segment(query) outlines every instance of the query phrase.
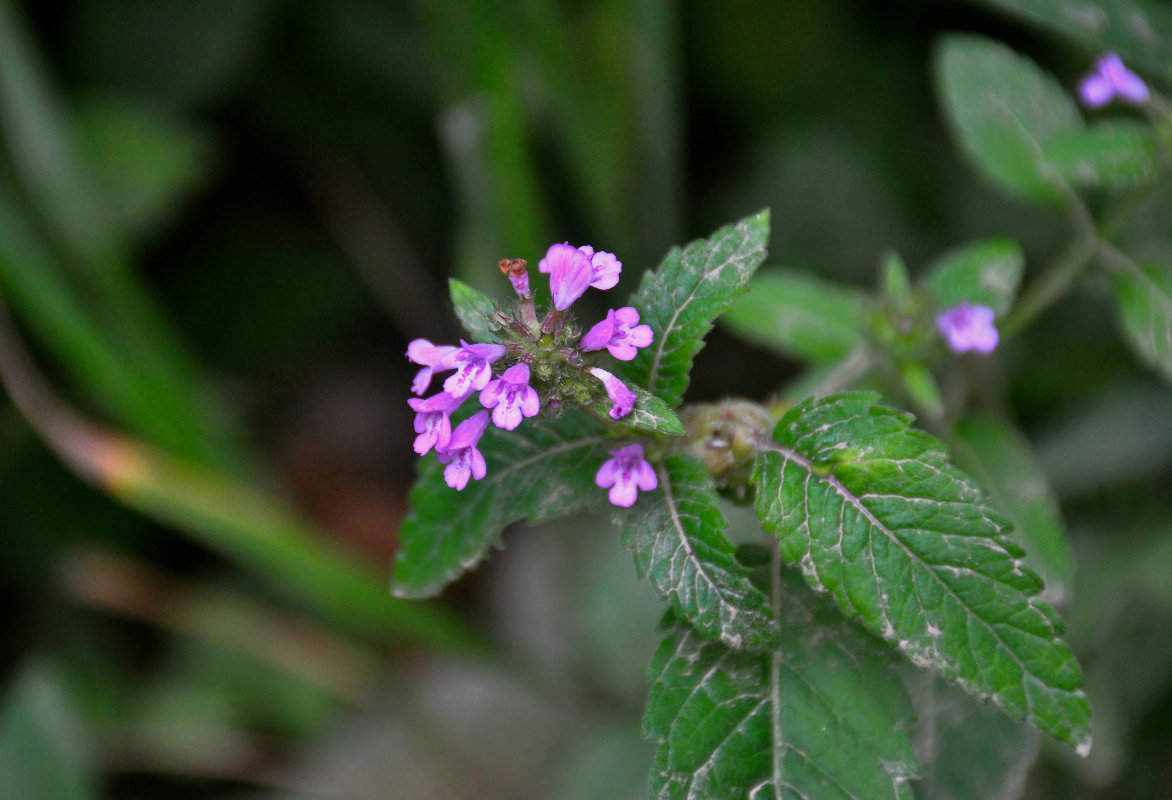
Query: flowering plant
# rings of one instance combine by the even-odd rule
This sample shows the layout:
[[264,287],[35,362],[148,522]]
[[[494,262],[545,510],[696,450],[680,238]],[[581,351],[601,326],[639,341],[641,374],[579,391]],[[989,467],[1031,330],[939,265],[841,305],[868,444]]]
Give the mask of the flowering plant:
[[[1074,249],[1017,295],[1026,266],[1019,246],[1006,238],[972,242],[939,256],[916,281],[894,253],[881,260],[878,290],[871,294],[763,265],[767,254],[770,214],[764,210],[668,254],[627,300],[584,328],[571,306],[589,289],[614,290],[624,267],[614,254],[566,244],[551,245],[538,266],[549,278],[548,299],[533,290],[523,258],[499,263],[517,296],[507,308],[457,281],[451,297],[471,340],[453,346],[412,341],[407,356],[421,367],[413,388],[421,396],[437,373],[451,372],[439,393],[411,401],[423,461],[394,567],[394,591],[402,597],[429,597],[484,559],[507,525],[522,518],[535,523],[592,509],[609,509],[638,570],[669,608],[654,663],[643,733],[659,747],[651,781],[653,797],[905,797],[943,741],[916,748],[912,730],[942,711],[908,684],[957,694],[957,712],[978,736],[1004,736],[1030,751],[1029,727],[1002,734],[1004,719],[971,701],[985,701],[1086,756],[1091,747],[1091,710],[1058,611],[1071,581],[1071,555],[1057,522],[1039,519],[988,441],[1016,442],[1012,428],[966,415],[965,403],[1008,339],[1061,296],[1079,271],[1097,261],[1116,279],[1127,337],[1141,359],[1172,376],[1172,305],[1168,273],[1142,269],[1109,241],[1082,193],[1154,180],[1163,170],[1172,122],[1144,81],[1110,54],[1073,90],[1001,44],[958,36],[942,46],[936,66],[943,105],[962,148],[990,178],[1021,198],[1069,208],[1078,223]],[[718,317],[736,334],[809,363],[809,377],[760,402],[736,397],[705,405],[684,403],[693,362]],[[1093,110],[1115,99],[1153,111],[1150,121],[1087,127],[1071,93]],[[756,541],[735,542],[726,534],[729,504],[751,504],[762,529]],[[926,684],[904,683],[904,664],[930,673]],[[1046,484],[1025,459],[1030,485]]]

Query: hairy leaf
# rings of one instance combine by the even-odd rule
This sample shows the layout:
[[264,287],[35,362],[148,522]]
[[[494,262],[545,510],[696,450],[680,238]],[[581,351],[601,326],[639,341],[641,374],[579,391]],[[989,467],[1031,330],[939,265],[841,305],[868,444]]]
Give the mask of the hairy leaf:
[[1165,379],[1172,382],[1172,268],[1162,265],[1150,265],[1142,269],[1133,267],[1121,273],[1117,280],[1116,287],[1122,325],[1128,342],[1142,361],[1160,372]]
[[732,299],[747,289],[749,278],[764,259],[769,232],[769,212],[765,210],[719,230],[706,239],[694,241],[682,249],[673,247],[656,270],[645,274],[639,288],[628,303],[639,310],[642,322],[651,326],[655,335],[652,345],[641,349],[635,359],[621,366],[621,375],[661,397],[672,407],[679,404],[687,387],[693,359],[703,346],[703,340],[715,321],[728,307]]
[[[616,422],[635,431],[655,432],[675,436],[684,434],[687,430],[673,410],[662,399],[637,385],[631,383],[628,387],[636,394],[637,400],[631,412]],[[604,395],[594,401],[591,407],[598,415],[607,416],[614,404]]]
[[652,797],[664,800],[724,800],[728,798],[818,798],[822,800],[911,800],[909,781],[919,769],[908,735],[915,717],[887,653],[877,648],[874,640],[805,588],[796,574],[778,569],[775,562],[768,577],[771,602],[779,622],[779,647],[771,650],[735,650],[701,635],[684,622],[672,621],[651,665],[652,687],[644,722],[644,735],[660,744],[651,781]]
[[432,454],[424,458],[419,477],[409,497],[413,511],[405,520],[399,532],[399,549],[394,564],[393,591],[398,597],[424,597],[436,594],[448,583],[481,561],[507,524],[523,518],[537,522],[573,513],[599,500],[601,491],[592,479],[606,457],[607,440],[600,425],[576,410],[556,421],[528,421],[512,432],[489,427],[479,445],[487,463],[487,477],[470,483],[459,492],[445,485],[442,466]]
[[1065,179],[1074,185],[1121,189],[1152,184],[1160,178],[1162,170],[1160,149],[1156,138],[1146,124],[1131,120],[1119,120],[1099,124],[1086,129],[1067,132],[1056,137],[1045,145],[1044,154],[1046,161]]
[[757,513],[767,530],[779,536],[783,558],[800,566],[812,587],[832,594],[842,610],[900,649],[917,666],[934,669],[979,698],[990,698],[1016,719],[1025,719],[1085,754],[1090,748],[1089,705],[1081,689],[1082,671],[1070,650],[1058,637],[1063,626],[1052,608],[1035,597],[1043,582],[1020,562],[1023,551],[1008,538],[1006,522],[985,504],[982,490],[949,463],[944,445],[926,434],[909,429],[911,416],[877,404],[878,395],[859,391],[810,400],[790,410],[779,422],[771,442],[763,442],[754,473]]
[[669,457],[657,470],[660,486],[630,511],[616,514],[626,546],[634,551],[636,566],[641,577],[647,577],[658,594],[670,603],[675,613],[711,638],[719,638],[732,648],[767,645],[774,636],[774,625],[767,598],[751,583],[749,571],[734,559],[735,548],[722,533],[728,524],[719,509],[719,498],[702,462],[693,456],[680,455]]
[[992,308],[999,318],[1007,312],[1017,292],[1024,267],[1024,258],[1018,245],[1013,240],[997,238],[971,243],[945,253],[930,266],[924,281],[934,308],[942,310],[957,306],[966,301]]
[[1035,64],[1000,43],[974,36],[953,36],[945,40],[935,61],[938,87],[947,116],[964,149],[975,163],[1004,188],[1029,199],[1059,205],[1071,193],[1067,184],[1044,160],[1044,147],[1056,136],[1082,127],[1082,119],[1072,100],[1059,84]]
[[499,341],[495,328],[489,320],[496,310],[496,305],[489,297],[473,287],[455,278],[449,278],[449,291],[454,310],[459,320],[474,342],[495,343]]
[[864,293],[850,287],[837,285],[798,271],[777,269],[758,273],[751,282],[749,292],[734,302],[728,313],[721,318],[721,323],[749,341],[791,356],[814,362],[836,361],[850,353],[860,342],[867,299]]

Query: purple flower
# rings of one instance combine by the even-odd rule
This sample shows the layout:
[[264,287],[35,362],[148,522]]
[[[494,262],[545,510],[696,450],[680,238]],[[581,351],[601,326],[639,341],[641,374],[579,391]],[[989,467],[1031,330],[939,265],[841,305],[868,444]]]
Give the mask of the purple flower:
[[965,303],[939,314],[936,321],[938,330],[947,339],[949,347],[954,351],[960,353],[975,351],[985,354],[992,352],[998,343],[999,335],[993,324],[994,312],[990,307]]
[[588,371],[602,381],[608,395],[613,404],[610,415],[613,419],[618,420],[631,412],[637,400],[637,395],[625,386],[621,380],[612,374],[600,368],[592,367]]
[[490,412],[482,410],[462,422],[455,428],[446,444],[435,449],[439,462],[447,465],[444,471],[445,482],[449,487],[459,490],[464,489],[470,478],[478,480],[486,475],[486,464],[483,455],[476,447],[488,425]]
[[550,274],[550,283],[555,309],[562,311],[566,309],[585,292],[593,279],[593,275],[590,258],[579,249],[564,243],[552,245],[547,252],[546,257],[539,262],[539,272]]
[[438,346],[425,339],[416,339],[409,343],[407,357],[413,362],[425,366],[417,374],[412,385],[412,392],[420,396],[428,389],[434,371],[443,371],[455,368],[455,364],[450,363],[452,358],[460,348],[447,345]]
[[632,444],[617,450],[610,451],[611,458],[605,461],[596,473],[595,482],[601,488],[610,487],[609,501],[616,506],[629,507],[635,503],[639,489],[646,491],[654,490],[658,484],[656,473],[645,459],[642,446],[638,444]]
[[455,397],[447,392],[441,392],[427,399],[409,398],[408,402],[411,408],[417,412],[414,422],[414,428],[417,434],[414,445],[414,451],[420,455],[426,454],[432,447],[441,448],[447,444],[451,435],[450,415],[464,400],[467,396]]
[[444,390],[455,396],[462,396],[485,387],[492,377],[491,363],[505,354],[506,349],[503,345],[475,343],[470,344],[461,339],[461,346],[445,361],[447,369],[456,368],[456,373],[448,377],[444,384]]
[[540,409],[539,397],[535,389],[529,385],[530,370],[527,364],[518,363],[506,370],[502,376],[491,381],[480,393],[480,401],[484,407],[493,409],[492,418],[495,425],[506,430],[513,430],[519,425],[523,417],[531,417],[537,414]]
[[622,266],[614,254],[600,251],[596,253],[590,245],[584,245],[578,248],[591,260],[592,276],[590,286],[600,290],[606,290],[614,287],[618,282]]
[[580,344],[582,350],[587,351],[599,350],[605,347],[614,358],[624,361],[634,360],[638,348],[650,345],[653,339],[653,331],[647,324],[639,325],[639,312],[634,307],[624,307],[617,310],[609,310],[606,318],[595,325],[582,338]]
[[509,279],[517,295],[522,299],[527,299],[531,297],[527,267],[527,262],[523,259],[502,259],[498,265],[501,270]]
[[1083,103],[1090,108],[1099,108],[1116,99],[1139,105],[1149,101],[1149,90],[1143,80],[1124,65],[1120,57],[1114,53],[1108,53],[1097,61],[1095,71],[1084,78],[1079,85],[1079,94]]

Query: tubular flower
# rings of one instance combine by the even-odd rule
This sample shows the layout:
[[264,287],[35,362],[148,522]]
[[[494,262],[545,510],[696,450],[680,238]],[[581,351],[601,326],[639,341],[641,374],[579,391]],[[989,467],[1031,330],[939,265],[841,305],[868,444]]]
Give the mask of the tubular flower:
[[454,369],[456,365],[450,361],[460,348],[447,345],[438,346],[425,339],[416,339],[409,343],[407,355],[412,362],[423,365],[423,369],[418,372],[412,384],[412,392],[420,396],[428,390],[434,372]]
[[655,471],[645,459],[642,445],[632,444],[618,450],[610,451],[611,458],[605,461],[596,473],[595,484],[601,488],[611,487],[608,495],[610,503],[622,507],[630,507],[635,503],[639,490],[649,491],[655,489],[658,483]]
[[965,303],[941,313],[936,320],[937,328],[947,341],[950,348],[957,353],[972,351],[987,354],[994,350],[999,340],[999,333],[993,324],[994,312],[990,307]]
[[632,391],[618,378],[605,370],[592,366],[588,371],[602,382],[613,405],[609,413],[612,418],[616,420],[620,419],[631,412],[637,400],[637,395]]
[[550,282],[555,310],[564,311],[586,291],[593,279],[593,275],[590,258],[579,249],[564,243],[552,245],[547,252],[546,257],[539,262],[539,272],[550,274]]
[[1141,105],[1147,102],[1150,96],[1149,89],[1141,78],[1126,67],[1116,53],[1108,53],[1097,61],[1095,71],[1085,77],[1080,83],[1078,88],[1080,99],[1088,108],[1098,108],[1106,105],[1115,99]]
[[531,295],[526,260],[516,258],[512,259],[501,259],[498,265],[501,271],[507,276],[517,295],[522,299],[529,299]]
[[583,351],[599,350],[605,347],[615,359],[625,361],[635,359],[638,348],[650,345],[653,339],[653,331],[647,324],[639,325],[639,312],[634,307],[624,307],[617,310],[609,310],[606,318],[595,325],[581,339],[580,346]]
[[591,287],[601,290],[607,290],[617,285],[621,271],[622,264],[614,254],[600,251],[596,253],[590,245],[584,245],[577,249],[590,259],[592,272]]
[[414,422],[414,428],[417,434],[414,444],[414,451],[420,455],[424,455],[434,447],[441,448],[447,444],[451,435],[450,415],[467,397],[455,397],[447,392],[441,392],[427,399],[409,398],[408,402],[411,408],[417,412]]
[[459,490],[465,488],[470,478],[478,480],[483,478],[487,471],[484,455],[476,448],[489,423],[489,411],[481,410],[458,425],[445,445],[436,447],[436,452],[440,463],[446,464],[444,472],[445,483],[450,487]]
[[449,369],[454,367],[457,371],[444,382],[444,390],[455,396],[461,396],[484,388],[492,377],[491,363],[504,355],[507,349],[502,345],[477,343],[469,344],[461,339],[461,345],[448,359]]
[[480,401],[484,407],[493,409],[492,420],[497,427],[513,431],[521,422],[523,417],[533,417],[540,411],[539,397],[535,389],[529,385],[530,371],[527,364],[518,363],[506,370],[501,377],[492,380],[480,393]]

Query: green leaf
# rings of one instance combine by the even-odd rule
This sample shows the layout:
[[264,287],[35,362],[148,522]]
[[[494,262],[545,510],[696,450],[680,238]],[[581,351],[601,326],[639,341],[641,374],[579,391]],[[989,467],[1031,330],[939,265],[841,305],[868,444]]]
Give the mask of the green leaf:
[[496,305],[491,298],[473,287],[455,278],[449,278],[449,291],[454,310],[459,320],[474,342],[496,343],[500,340],[491,319],[496,310]]
[[1068,600],[1074,575],[1074,561],[1057,500],[1042,469],[1034,457],[1030,445],[1023,435],[1006,421],[988,417],[972,417],[961,421],[955,428],[954,451],[957,464],[976,478],[990,494],[991,503],[1013,521],[1015,538],[1025,549],[1025,564],[1043,577],[1046,587],[1042,595],[1047,602],[1058,605]]
[[433,456],[424,457],[418,481],[410,493],[411,512],[401,527],[393,577],[393,591],[398,597],[413,598],[436,595],[444,586],[481,561],[507,524],[525,518],[534,523],[570,514],[606,497],[594,483],[594,475],[606,457],[606,438],[600,425],[580,412],[571,411],[555,422],[534,421],[509,432],[490,426],[479,446],[487,463],[487,477],[471,482],[460,493],[444,484],[443,467]]
[[1172,383],[1172,269],[1165,265],[1152,264],[1141,269],[1128,264],[1128,268],[1119,274],[1115,284],[1122,326],[1126,339],[1142,362],[1155,369],[1168,381]]
[[911,800],[909,780],[917,776],[918,766],[908,736],[915,717],[888,655],[871,638],[806,589],[796,575],[776,568],[770,570],[770,598],[779,621],[779,647],[775,650],[733,649],[702,636],[684,622],[672,621],[651,665],[652,686],[644,721],[644,735],[660,744],[651,781],[651,796],[663,800],[722,800],[726,798],[817,798],[821,800]]
[[834,361],[846,356],[860,343],[862,322],[867,305],[866,295],[861,291],[831,283],[798,271],[778,269],[759,273],[751,280],[749,292],[735,301],[720,322],[744,339],[786,355],[817,363]]
[[751,583],[749,571],[735,559],[735,548],[722,533],[728,524],[719,509],[719,498],[702,461],[691,456],[680,455],[669,457],[657,470],[659,486],[631,510],[615,514],[622,529],[624,544],[634,552],[639,577],[647,577],[660,597],[670,602],[675,613],[711,638],[719,639],[732,648],[766,646],[774,637],[774,625],[767,598]]
[[922,800],[1007,800],[1022,796],[1028,771],[1037,759],[1040,737],[1034,728],[1013,721],[993,707],[979,702],[930,674],[923,674],[911,692],[919,719],[918,734],[927,739],[921,749],[923,775],[916,785],[916,796]]
[[969,157],[1003,188],[1026,198],[1049,204],[1062,204],[1071,191],[1064,180],[1043,158],[1045,145],[1061,134],[1082,128],[1082,118],[1070,97],[1055,80],[1030,61],[1001,44],[975,36],[953,36],[946,39],[936,55],[936,78],[944,109],[958,139]]
[[733,298],[747,290],[749,278],[765,258],[769,231],[769,211],[765,210],[718,230],[707,239],[694,241],[682,249],[673,247],[656,270],[645,274],[639,288],[628,303],[640,311],[641,322],[651,325],[655,336],[652,345],[641,349],[635,359],[622,365],[621,375],[664,399],[672,407],[678,405],[686,389],[693,359],[702,347],[704,338],[718,317],[726,311]]
[[[616,422],[638,432],[654,432],[675,436],[685,434],[686,428],[675,413],[664,400],[637,385],[627,386],[637,395],[637,400],[631,412]],[[608,415],[613,404],[607,397],[603,396],[596,400],[593,406],[594,410],[601,415]]]
[[933,308],[943,310],[968,302],[991,307],[999,318],[1008,311],[1016,295],[1024,267],[1024,258],[1018,245],[1012,240],[998,238],[971,243],[947,252],[929,266],[924,282]]
[[1057,136],[1045,145],[1043,154],[1047,163],[1068,182],[1079,186],[1121,189],[1150,185],[1160,178],[1162,169],[1159,143],[1148,126],[1132,119],[1097,124],[1085,130],[1070,131]]
[[[1132,67],[1143,67],[1167,76],[1172,74],[1172,8],[1163,0],[1095,0],[1094,4],[1081,0],[978,0],[986,6],[1007,11],[1041,27],[1060,34],[1082,44],[1093,53],[1116,52]],[[1092,67],[1088,60],[1088,73]]]
[[832,594],[843,611],[898,648],[918,667],[933,668],[977,697],[991,699],[1016,719],[1025,719],[1086,755],[1090,748],[1089,705],[1081,690],[1082,673],[1071,651],[1058,637],[1063,625],[1052,608],[1035,597],[1043,582],[1020,562],[1023,551],[1008,538],[1006,522],[985,504],[982,490],[949,463],[943,443],[910,427],[911,416],[877,404],[878,394],[858,391],[809,400],[790,410],[775,427],[773,444],[764,443],[753,474],[757,487],[756,510],[766,529],[780,537],[783,558],[800,565],[810,585]]

